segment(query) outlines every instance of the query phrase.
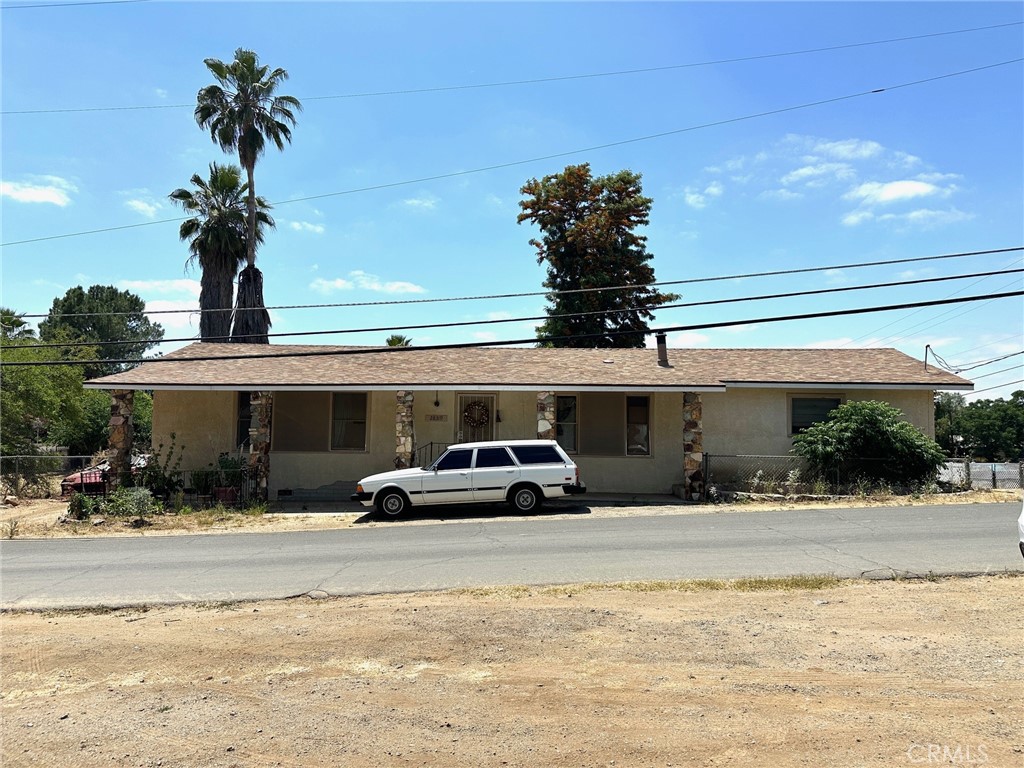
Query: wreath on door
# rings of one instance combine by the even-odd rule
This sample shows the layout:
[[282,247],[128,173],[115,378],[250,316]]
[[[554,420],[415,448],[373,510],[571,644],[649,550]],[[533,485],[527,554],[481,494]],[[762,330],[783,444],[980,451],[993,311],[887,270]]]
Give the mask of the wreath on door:
[[466,425],[474,429],[484,427],[489,421],[489,410],[486,404],[481,401],[474,401],[467,404],[463,412],[463,418]]

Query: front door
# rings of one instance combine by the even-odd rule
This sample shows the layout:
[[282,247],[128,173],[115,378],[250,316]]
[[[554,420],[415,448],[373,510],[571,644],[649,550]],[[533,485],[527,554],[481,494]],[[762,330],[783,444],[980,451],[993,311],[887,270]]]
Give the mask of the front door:
[[496,416],[495,403],[496,397],[492,394],[459,394],[458,399],[458,431],[456,435],[456,443],[488,441],[495,439],[495,426]]

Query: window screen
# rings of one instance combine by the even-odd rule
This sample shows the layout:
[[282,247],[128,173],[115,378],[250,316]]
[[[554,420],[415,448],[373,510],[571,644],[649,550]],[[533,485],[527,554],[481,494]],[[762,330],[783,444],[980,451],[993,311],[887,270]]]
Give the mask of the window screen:
[[577,425],[578,421],[577,410],[577,396],[556,396],[556,441],[568,452],[577,452]]
[[841,398],[835,397],[791,397],[791,434],[799,434],[812,425],[826,420],[830,412],[841,404]]
[[332,434],[331,449],[336,450],[366,450],[367,393],[339,392],[333,394],[332,425]]

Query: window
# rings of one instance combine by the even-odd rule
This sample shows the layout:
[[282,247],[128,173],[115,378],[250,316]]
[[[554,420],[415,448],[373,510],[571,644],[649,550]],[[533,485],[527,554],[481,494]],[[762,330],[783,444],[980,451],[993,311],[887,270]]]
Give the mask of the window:
[[595,456],[647,456],[651,454],[650,419],[650,397],[645,395],[626,395],[622,393],[591,392],[579,394],[578,441],[580,454]]
[[251,393],[247,391],[237,392],[237,407],[236,446],[241,446],[248,447],[251,443],[251,438],[249,432],[252,420]]
[[477,449],[475,468],[490,468],[497,467],[514,466],[514,462],[508,452],[504,447],[497,447],[493,448],[483,448]]
[[553,446],[547,445],[532,445],[526,446],[518,445],[511,448],[516,458],[521,465],[545,464],[564,464],[565,460]]
[[366,429],[368,397],[366,393],[344,392],[335,392],[333,396],[331,450],[347,450],[366,451]]
[[469,469],[471,465],[472,455],[472,450],[455,450],[449,451],[442,455],[433,469],[440,470],[454,470]]
[[810,397],[796,396],[790,396],[790,434],[800,434],[812,425],[826,420],[830,412],[842,403],[842,397],[830,397],[814,396]]
[[557,396],[555,405],[556,439],[565,451],[572,453],[577,451],[577,396]]
[[649,418],[649,398],[645,396],[627,396],[626,401],[626,430],[627,440],[626,451],[627,455],[650,455]]

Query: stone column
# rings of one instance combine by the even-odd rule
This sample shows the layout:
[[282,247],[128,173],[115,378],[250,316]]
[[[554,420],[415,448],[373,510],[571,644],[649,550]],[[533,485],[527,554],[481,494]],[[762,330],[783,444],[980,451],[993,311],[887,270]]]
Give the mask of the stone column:
[[133,414],[134,400],[134,390],[111,390],[111,413],[109,421],[110,433],[108,441],[108,451],[110,466],[109,478],[115,485],[130,484],[131,452],[134,436]]
[[684,424],[684,499],[698,502],[703,497],[705,486],[703,465],[702,401],[700,393],[685,392],[683,396],[683,408],[682,413]]
[[270,470],[270,457],[273,392],[253,392],[250,396],[251,408],[249,469],[255,481],[255,500],[268,501],[268,486]]
[[555,393],[551,392],[537,392],[537,439],[556,439]]
[[394,461],[396,468],[406,468],[412,466],[415,449],[414,418],[413,414],[414,392],[407,390],[397,390],[396,395],[396,456]]

